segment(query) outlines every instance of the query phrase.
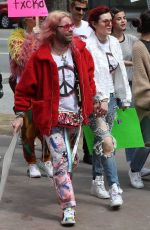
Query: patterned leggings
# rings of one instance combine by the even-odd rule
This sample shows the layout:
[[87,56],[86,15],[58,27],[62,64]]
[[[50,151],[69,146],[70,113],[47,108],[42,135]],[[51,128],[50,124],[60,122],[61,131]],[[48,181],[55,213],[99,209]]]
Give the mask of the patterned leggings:
[[[71,207],[76,206],[76,204],[73,187],[72,185],[72,181],[70,177],[70,173],[68,171],[68,156],[66,144],[64,136],[64,128],[53,128],[50,136],[45,136],[46,141],[48,146],[51,153],[53,168],[53,173],[54,173],[53,177],[54,183],[56,190],[57,195],[62,208],[63,209],[67,207]],[[69,135],[69,143],[70,141],[73,145],[73,138],[74,140],[76,139],[71,137],[75,137],[76,133],[71,132],[74,130],[75,131],[78,129],[67,129],[67,131]]]
[[50,160],[50,153],[47,146],[46,141],[44,144],[43,142],[43,138],[41,134],[40,136],[40,133],[35,127],[32,120],[32,110],[28,110],[25,115],[24,120],[24,122],[21,130],[21,134],[23,146],[23,151],[24,157],[28,164],[35,164],[36,162],[35,148],[34,143],[36,137],[38,137],[40,140],[42,145],[43,153],[41,157],[44,162]]

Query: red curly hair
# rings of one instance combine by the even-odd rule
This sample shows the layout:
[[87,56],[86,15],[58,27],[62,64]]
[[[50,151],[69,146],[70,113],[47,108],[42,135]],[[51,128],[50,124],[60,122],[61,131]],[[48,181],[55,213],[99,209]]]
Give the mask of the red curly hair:
[[98,22],[98,19],[99,21],[101,15],[107,13],[111,12],[110,11],[110,8],[109,7],[104,5],[101,5],[89,11],[88,21],[90,26],[91,26],[94,31],[95,29],[92,24],[92,22]]

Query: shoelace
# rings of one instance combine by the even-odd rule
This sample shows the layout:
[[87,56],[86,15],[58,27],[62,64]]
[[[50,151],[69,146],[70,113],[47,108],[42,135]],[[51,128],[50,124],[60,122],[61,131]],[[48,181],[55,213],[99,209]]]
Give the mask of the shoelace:
[[75,211],[74,210],[70,208],[66,208],[64,211],[64,217],[65,219],[74,218]]
[[111,199],[116,199],[117,196],[120,196],[121,192],[120,194],[121,190],[122,189],[116,188],[112,188],[111,195]]
[[52,162],[44,162],[45,166],[52,166],[51,163]]
[[30,164],[29,168],[30,166],[30,169],[38,169],[37,165],[33,164]]
[[142,182],[141,176],[140,172],[137,172],[134,176],[135,181],[139,181]]
[[105,191],[106,190],[104,184],[104,182],[102,181],[100,182],[97,183],[97,184],[101,189],[101,190]]
[[119,194],[118,192],[114,190],[113,192],[112,190],[112,194],[111,199],[117,199],[115,198],[120,195]]

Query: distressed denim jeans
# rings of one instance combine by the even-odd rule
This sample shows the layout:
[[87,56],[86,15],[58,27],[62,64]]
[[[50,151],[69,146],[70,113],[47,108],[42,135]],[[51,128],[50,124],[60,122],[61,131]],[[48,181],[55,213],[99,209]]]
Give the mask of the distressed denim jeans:
[[113,94],[111,94],[110,97],[110,99],[108,107],[108,112],[106,116],[102,118],[102,123],[103,121],[106,127],[107,125],[107,130],[102,130],[102,129],[98,127],[98,124],[96,120],[97,119],[93,113],[90,117],[90,125],[95,135],[94,145],[93,156],[93,179],[95,179],[97,175],[98,176],[102,175],[104,170],[104,172],[105,173],[108,183],[109,187],[110,186],[114,183],[117,183],[115,184],[119,185],[119,181],[118,177],[117,168],[115,157],[115,151],[114,151],[108,156],[106,156],[103,152],[103,148],[102,143],[104,138],[109,136],[110,138],[111,134],[111,131],[115,117],[116,109],[117,107],[116,100]]

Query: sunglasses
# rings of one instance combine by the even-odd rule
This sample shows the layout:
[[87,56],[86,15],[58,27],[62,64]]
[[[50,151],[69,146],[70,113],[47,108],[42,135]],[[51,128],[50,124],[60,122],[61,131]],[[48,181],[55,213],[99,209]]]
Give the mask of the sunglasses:
[[100,20],[100,22],[105,24],[107,26],[111,24],[112,24],[112,19],[108,20],[110,19],[106,19],[104,20]]
[[62,25],[61,27],[61,25],[56,27],[61,28],[63,28],[64,31],[69,31],[70,29],[74,29],[75,27],[75,25],[73,24],[65,24],[67,25]]
[[89,9],[88,8],[76,7],[75,8],[76,10],[80,12],[82,10],[84,12],[85,12]]

